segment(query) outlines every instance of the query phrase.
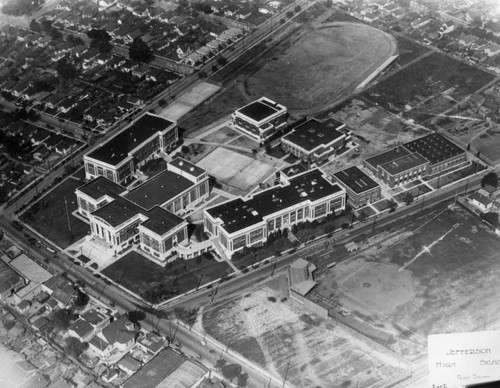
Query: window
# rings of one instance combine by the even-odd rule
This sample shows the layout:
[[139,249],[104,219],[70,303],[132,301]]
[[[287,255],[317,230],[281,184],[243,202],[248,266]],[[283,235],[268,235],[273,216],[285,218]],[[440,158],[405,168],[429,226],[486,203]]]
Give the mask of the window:
[[246,244],[246,235],[242,235],[244,236],[240,236],[233,239],[233,250],[236,250],[245,246]]
[[343,207],[343,198],[341,197],[330,201],[330,211],[334,211],[338,209]]
[[252,244],[257,241],[258,241],[262,240],[263,236],[263,229],[261,228],[257,230],[250,233],[249,243]]
[[205,228],[209,233],[213,234],[213,226],[211,222],[207,219],[205,219]]
[[290,224],[293,224],[296,220],[296,213],[295,211],[291,213],[290,214]]
[[326,202],[315,207],[315,212],[314,217],[317,218],[322,216],[326,214],[327,209]]
[[268,231],[273,231],[274,229],[274,219],[270,219],[272,220],[269,220],[267,224],[268,226]]
[[297,220],[302,220],[303,218],[303,209],[298,209],[297,214]]
[[102,167],[98,166],[97,167],[97,174],[100,176],[104,176],[104,171]]
[[283,215],[283,224],[284,226],[288,225],[288,222],[289,216],[290,215],[287,214]]
[[305,207],[305,211],[304,216],[306,218],[308,218],[310,214],[310,211],[309,207]]
[[112,171],[110,170],[106,170],[106,178],[112,181],[114,181],[114,176]]
[[89,163],[87,165],[87,170],[89,174],[95,175],[95,168],[93,164]]
[[279,217],[275,219],[276,225],[276,229],[280,229],[282,224],[282,220],[281,217]]

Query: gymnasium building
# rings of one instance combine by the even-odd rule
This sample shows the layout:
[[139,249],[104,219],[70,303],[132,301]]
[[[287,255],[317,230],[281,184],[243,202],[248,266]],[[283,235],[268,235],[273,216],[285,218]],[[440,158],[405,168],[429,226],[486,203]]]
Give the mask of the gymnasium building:
[[287,125],[287,108],[265,97],[261,98],[235,111],[232,115],[232,122],[233,126],[258,141],[263,142],[279,130],[283,128]]
[[313,118],[306,121],[295,128],[288,134],[281,139],[281,146],[284,151],[290,153],[310,165],[313,163],[319,164],[325,161],[331,156],[336,154],[338,150],[344,147],[351,138],[350,131],[346,129],[346,125],[332,118],[321,121]]

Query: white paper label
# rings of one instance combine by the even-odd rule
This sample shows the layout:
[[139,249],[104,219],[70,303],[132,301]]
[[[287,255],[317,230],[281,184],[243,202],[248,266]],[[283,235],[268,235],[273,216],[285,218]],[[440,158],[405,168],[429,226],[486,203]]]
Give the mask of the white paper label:
[[428,349],[429,383],[430,388],[461,388],[471,384],[500,380],[500,331],[483,331],[480,332],[428,335]]

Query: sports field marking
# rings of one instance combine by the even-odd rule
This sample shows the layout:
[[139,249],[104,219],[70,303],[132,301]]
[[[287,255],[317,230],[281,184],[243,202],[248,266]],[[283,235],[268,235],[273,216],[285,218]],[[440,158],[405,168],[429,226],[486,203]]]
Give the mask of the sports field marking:
[[429,246],[423,246],[422,251],[417,254],[413,259],[406,263],[401,267],[400,267],[398,271],[400,272],[417,260],[419,257],[425,253],[427,253],[431,256],[432,256],[430,250],[433,246],[444,239],[444,237],[450,233],[460,225],[461,224],[457,223],[453,225],[453,227],[439,238],[431,243]]

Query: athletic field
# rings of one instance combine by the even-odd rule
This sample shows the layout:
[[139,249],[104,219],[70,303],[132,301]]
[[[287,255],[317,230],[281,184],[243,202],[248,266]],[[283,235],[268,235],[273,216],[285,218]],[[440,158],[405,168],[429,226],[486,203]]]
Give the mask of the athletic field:
[[316,28],[304,28],[294,37],[275,49],[273,58],[246,81],[247,93],[254,98],[266,96],[294,110],[302,110],[313,109],[317,111],[330,105],[341,96],[353,90],[363,81],[381,66],[396,52],[397,44],[394,37],[380,30],[364,24],[341,22],[335,22],[320,25]]

